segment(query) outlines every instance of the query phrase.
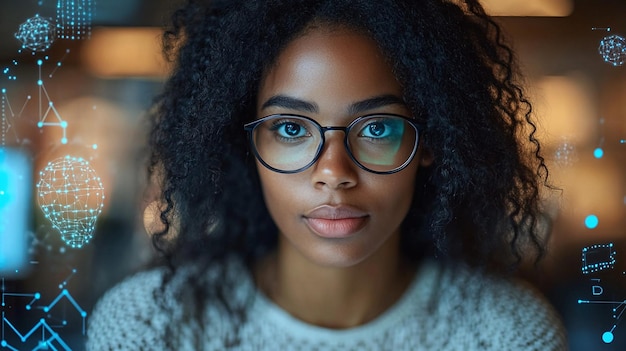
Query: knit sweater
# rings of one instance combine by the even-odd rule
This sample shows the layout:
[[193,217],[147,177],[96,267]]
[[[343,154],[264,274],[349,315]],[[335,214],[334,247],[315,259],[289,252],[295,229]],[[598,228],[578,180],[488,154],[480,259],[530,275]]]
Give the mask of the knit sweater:
[[[295,318],[275,304],[256,288],[248,271],[240,264],[227,272],[239,282],[234,299],[252,295],[247,304],[246,319],[238,330],[239,343],[231,347],[237,350],[300,350],[304,351],[323,350],[459,350],[520,350],[537,351],[566,350],[565,333],[559,318],[553,309],[534,289],[519,281],[495,277],[461,266],[444,266],[433,261],[427,261],[421,265],[412,282],[401,298],[386,311],[375,319],[363,325],[348,329],[329,329],[308,324]],[[225,319],[223,309],[215,304],[207,303],[206,312],[207,320],[217,321],[200,327],[195,322],[179,320],[184,306],[173,294],[166,294],[165,308],[155,302],[153,292],[160,287],[163,270],[156,269],[137,274],[117,285],[101,298],[89,319],[87,350],[167,350],[165,331],[168,324],[175,326],[176,336],[182,345],[176,346],[176,350],[196,350],[200,347],[190,341],[200,339],[203,350],[222,350],[232,337],[232,329],[220,321]],[[173,285],[182,285],[185,279],[174,277]]]

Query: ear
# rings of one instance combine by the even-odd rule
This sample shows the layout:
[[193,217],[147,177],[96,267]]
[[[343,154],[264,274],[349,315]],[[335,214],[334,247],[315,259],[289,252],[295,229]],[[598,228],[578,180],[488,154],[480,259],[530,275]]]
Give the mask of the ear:
[[143,215],[143,220],[144,228],[146,232],[150,236],[165,229],[165,225],[161,222],[160,217],[161,210],[159,201],[152,201],[145,209]]
[[419,153],[418,155],[419,159],[419,165],[422,167],[428,167],[433,164],[434,158],[434,157],[431,151],[427,148],[422,148]]

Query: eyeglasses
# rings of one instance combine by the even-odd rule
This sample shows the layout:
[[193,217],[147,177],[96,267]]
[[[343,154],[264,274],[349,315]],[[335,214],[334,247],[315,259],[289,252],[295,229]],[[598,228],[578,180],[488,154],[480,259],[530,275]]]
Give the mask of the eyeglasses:
[[406,167],[414,157],[418,148],[421,123],[415,119],[393,114],[375,114],[358,117],[346,127],[331,126],[323,127],[313,119],[303,116],[288,114],[273,114],[244,125],[244,129],[248,132],[249,140],[256,158],[267,168],[278,173],[296,173],[306,170],[318,160],[325,144],[325,132],[335,130],[344,131],[344,144],[352,160],[362,169],[377,174],[390,174],[398,172]]

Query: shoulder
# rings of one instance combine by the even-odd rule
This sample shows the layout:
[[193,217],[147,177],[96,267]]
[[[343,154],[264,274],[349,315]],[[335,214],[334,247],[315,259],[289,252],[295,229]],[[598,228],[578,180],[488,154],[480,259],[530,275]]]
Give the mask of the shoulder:
[[[204,329],[212,336],[225,334],[224,309],[211,303],[208,296],[205,307],[205,320],[216,322],[200,327],[190,315],[190,309],[195,309],[195,291],[189,287],[190,279],[198,286],[214,286],[227,284],[228,281],[235,281],[237,286],[227,298],[233,305],[246,300],[252,283],[247,275],[243,263],[233,257],[218,266],[205,270],[199,264],[188,264],[178,268],[165,284],[164,279],[168,271],[163,267],[141,272],[129,277],[106,292],[97,303],[88,321],[87,350],[164,350],[168,349],[187,350],[196,349],[191,344],[196,336]],[[169,344],[178,345],[174,347]]]
[[467,349],[498,350],[506,349],[525,350],[567,350],[564,326],[558,314],[544,296],[536,289],[522,280],[494,275],[463,266],[443,268],[439,283],[441,291],[440,309],[446,309],[447,315],[457,315],[456,324],[465,324],[459,327],[458,336],[473,346]]
[[154,269],[133,275],[115,286],[104,294],[95,306],[88,320],[87,350],[150,350],[163,349],[160,344],[168,319],[162,305],[157,299],[155,294],[161,287],[165,269]]

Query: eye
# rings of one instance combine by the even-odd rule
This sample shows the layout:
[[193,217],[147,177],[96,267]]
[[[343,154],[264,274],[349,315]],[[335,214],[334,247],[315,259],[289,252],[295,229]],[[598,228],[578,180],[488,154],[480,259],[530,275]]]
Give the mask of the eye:
[[276,133],[277,137],[287,139],[295,139],[305,137],[310,134],[306,126],[302,122],[297,120],[281,119],[273,122],[272,127],[270,129]]
[[390,128],[382,121],[374,121],[367,124],[362,130],[360,134],[365,137],[377,138],[381,138],[386,137],[390,134]]
[[401,137],[404,132],[404,122],[401,118],[393,117],[376,116],[367,119],[361,122],[358,134],[359,137],[373,140],[381,140],[401,138]]

